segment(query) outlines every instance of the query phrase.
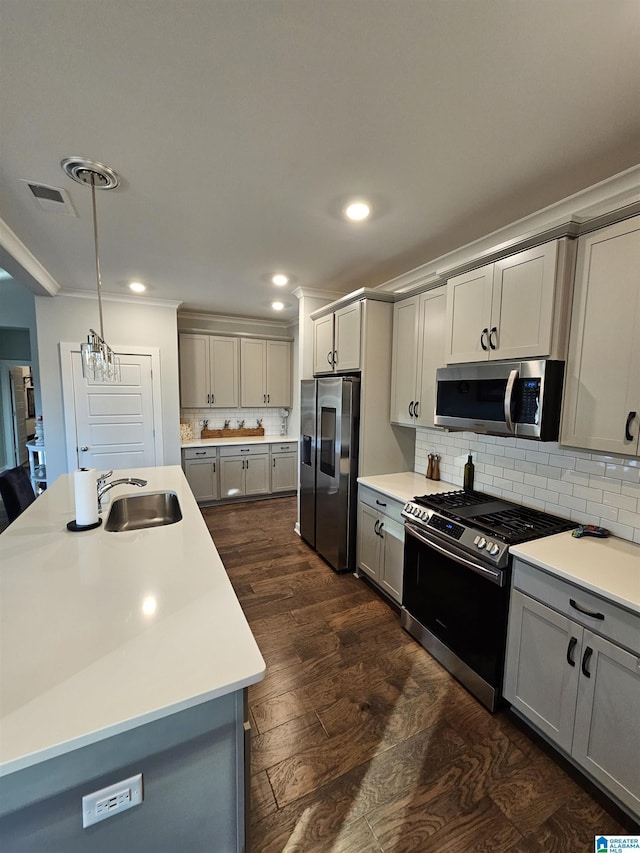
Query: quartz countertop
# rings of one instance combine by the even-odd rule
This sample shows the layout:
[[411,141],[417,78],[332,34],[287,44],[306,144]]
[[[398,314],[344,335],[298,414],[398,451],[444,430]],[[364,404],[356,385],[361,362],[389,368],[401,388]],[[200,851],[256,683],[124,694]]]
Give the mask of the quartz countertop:
[[243,688],[264,678],[265,664],[180,466],[117,471],[113,477],[132,476],[149,480],[143,490],[130,485],[117,486],[110,491],[111,504],[120,495],[171,489],[177,494],[183,514],[181,522],[161,527],[118,533],[105,532],[104,527],[78,533],[67,532],[66,524],[75,518],[73,475],[63,475],[0,535],[0,616],[2,656],[0,666],[0,775],[7,774]]
[[398,473],[358,477],[358,483],[380,492],[390,498],[405,502],[419,495],[440,493],[458,490],[462,487],[441,480],[437,481],[427,479],[424,475],[413,472],[402,472]]
[[615,537],[600,539],[593,537],[574,538],[570,531],[511,547],[510,553],[526,562],[618,604],[640,615],[640,545]]
[[295,435],[266,435],[262,436],[249,436],[243,437],[221,438],[194,439],[181,444],[182,449],[202,447],[232,446],[236,445],[263,444],[289,443],[293,442],[298,443],[299,436]]

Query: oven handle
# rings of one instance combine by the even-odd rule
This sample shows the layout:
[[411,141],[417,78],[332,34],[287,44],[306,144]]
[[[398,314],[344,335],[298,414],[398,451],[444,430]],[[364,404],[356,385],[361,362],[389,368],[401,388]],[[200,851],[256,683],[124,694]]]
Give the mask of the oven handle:
[[507,429],[513,434],[515,431],[512,416],[512,408],[513,404],[512,400],[514,387],[519,375],[519,371],[516,369],[510,371],[506,387],[504,401],[504,415]]
[[421,542],[439,552],[450,559],[484,577],[491,582],[501,587],[505,586],[505,574],[499,570],[482,566],[472,561],[468,560],[447,548],[441,546],[437,544],[432,540],[427,538],[412,524],[406,522],[405,527],[407,531]]

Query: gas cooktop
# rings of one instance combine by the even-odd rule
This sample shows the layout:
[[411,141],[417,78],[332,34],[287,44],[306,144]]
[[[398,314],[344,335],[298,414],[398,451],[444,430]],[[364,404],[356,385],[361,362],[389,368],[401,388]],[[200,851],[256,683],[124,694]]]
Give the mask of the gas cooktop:
[[443,493],[417,496],[405,506],[404,515],[413,521],[438,530],[442,533],[448,532],[438,517],[456,522],[452,529],[457,530],[458,525],[464,528],[471,528],[507,545],[518,544],[572,529],[577,525],[569,520],[477,491],[461,490]]

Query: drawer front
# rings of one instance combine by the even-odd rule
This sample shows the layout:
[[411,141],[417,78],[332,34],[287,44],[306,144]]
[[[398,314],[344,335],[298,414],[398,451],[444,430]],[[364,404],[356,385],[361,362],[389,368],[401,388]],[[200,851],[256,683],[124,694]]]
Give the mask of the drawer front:
[[550,607],[592,631],[636,653],[640,653],[640,616],[571,583],[528,564],[517,558],[514,562],[513,584],[515,588]]
[[271,443],[271,454],[286,453],[297,452],[298,446],[298,442],[292,442],[286,443]]
[[404,525],[404,519],[401,514],[404,503],[389,497],[368,487],[359,485],[358,490],[358,496],[360,501],[388,516],[392,519],[400,524]]
[[269,446],[266,444],[255,444],[251,445],[229,445],[219,448],[220,456],[221,457],[244,456],[245,457],[253,455],[264,455],[268,454]]
[[217,447],[198,447],[196,448],[186,448],[182,451],[185,460],[200,459],[217,459]]

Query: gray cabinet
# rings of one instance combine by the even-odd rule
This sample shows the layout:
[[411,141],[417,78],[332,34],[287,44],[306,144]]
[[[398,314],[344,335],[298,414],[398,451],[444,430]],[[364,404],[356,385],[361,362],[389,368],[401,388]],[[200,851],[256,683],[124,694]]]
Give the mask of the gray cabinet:
[[640,455],[640,288],[638,273],[640,266],[640,215],[602,229],[579,239],[576,275],[565,386],[561,443],[577,447],[635,456]]
[[637,818],[640,814],[640,730],[636,716],[640,707],[640,617],[567,582],[516,559],[510,610],[504,693],[514,709],[623,806]]
[[246,446],[233,446],[220,448],[220,499],[269,494],[270,489],[269,466],[269,456],[268,445],[250,445]]
[[296,491],[298,482],[297,449],[297,442],[271,443],[271,494]]
[[392,423],[411,426],[433,426],[435,402],[435,371],[445,363],[446,284],[432,290],[394,304],[391,404],[390,419]]
[[282,341],[242,338],[241,343],[240,394],[240,406],[245,407],[291,407],[291,344],[287,341]]
[[217,500],[219,496],[218,479],[218,453],[216,447],[199,447],[197,448],[187,448],[183,450],[183,462],[185,474],[197,502],[205,502]]
[[180,400],[182,408],[226,408],[238,406],[239,351],[237,338],[201,334],[181,333],[179,337],[180,385]]
[[566,346],[566,319],[575,254],[572,245],[565,239],[546,243],[449,279],[447,301],[446,363],[463,363],[480,361],[545,357],[564,358]]
[[357,371],[361,369],[361,332],[362,302],[356,301],[314,321],[313,334],[313,353],[314,375],[319,375]]
[[362,571],[395,601],[400,603],[402,598],[402,580],[404,549],[404,526],[401,514],[403,503],[367,487],[359,486],[357,563],[358,571]]

